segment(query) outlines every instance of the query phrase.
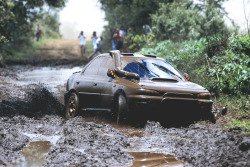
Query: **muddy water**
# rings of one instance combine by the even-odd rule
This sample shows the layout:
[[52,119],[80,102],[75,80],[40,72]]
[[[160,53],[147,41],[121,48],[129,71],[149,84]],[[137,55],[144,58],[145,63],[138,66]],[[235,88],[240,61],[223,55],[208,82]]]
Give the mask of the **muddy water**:
[[21,152],[22,156],[20,160],[14,164],[17,167],[37,167],[42,166],[47,162],[46,159],[47,153],[49,152],[51,145],[52,144],[48,141],[33,141],[35,142],[30,142],[30,144],[24,148]]
[[[84,117],[86,122],[92,122],[102,124],[108,124],[114,127],[127,136],[130,144],[130,147],[123,151],[127,152],[134,157],[132,166],[184,166],[184,162],[177,160],[173,155],[167,154],[171,152],[167,150],[162,151],[160,147],[155,147],[154,142],[146,143],[141,139],[149,134],[145,133],[145,128],[136,128],[129,126],[123,126],[117,125],[113,122],[107,118],[105,118],[105,113],[97,114],[93,113],[90,117]],[[19,74],[18,79],[16,82],[17,85],[27,85],[33,83],[40,83],[44,84],[56,95],[59,100],[63,103],[63,95],[65,91],[66,82],[69,77],[73,72],[80,71],[82,67],[68,68],[45,67],[37,69],[23,72],[24,73]],[[50,150],[51,142],[47,141],[41,141],[39,142],[31,142],[29,146],[25,148],[22,152],[23,157],[21,162],[18,163],[17,166],[40,166],[46,162],[46,153]],[[51,144],[55,146],[57,142]],[[26,135],[28,136],[32,138],[32,136]]]
[[55,93],[55,94],[62,103],[63,101],[63,95],[65,91],[65,88],[67,80],[72,74],[74,72],[81,71],[82,67],[67,68],[53,67],[41,67],[41,68],[29,71],[26,71],[20,74],[19,74],[18,78],[20,78],[16,82],[17,85],[26,85],[34,83],[37,84],[37,83],[46,84],[44,85],[51,89],[52,92]]
[[[90,122],[94,122],[98,124],[108,124],[117,129],[121,132],[127,136],[130,144],[130,146],[126,149],[123,151],[127,152],[134,157],[131,167],[183,167],[184,165],[191,166],[191,165],[183,161],[177,159],[174,155],[170,154],[171,150],[166,150],[162,151],[162,148],[157,146],[156,147],[157,143],[151,142],[145,142],[143,138],[147,136],[151,136],[151,134],[145,132],[145,128],[136,128],[132,126],[128,125],[118,125],[113,121],[112,121],[107,118],[105,118],[105,114],[104,113],[96,112],[97,113],[83,115],[85,119],[85,121]],[[152,141],[154,138],[154,136],[152,136]]]
[[178,160],[172,155],[163,154],[159,153],[139,152],[129,152],[134,158],[132,167],[157,167],[183,167],[183,162],[182,162]]

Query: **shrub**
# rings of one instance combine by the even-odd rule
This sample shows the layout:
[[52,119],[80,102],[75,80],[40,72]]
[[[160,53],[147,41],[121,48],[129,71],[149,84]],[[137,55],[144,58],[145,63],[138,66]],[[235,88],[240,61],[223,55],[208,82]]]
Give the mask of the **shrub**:
[[250,93],[250,57],[249,59],[250,41],[249,36],[241,36],[243,37],[233,35],[230,39],[229,48],[220,48],[219,54],[210,58],[206,54],[209,46],[207,41],[204,37],[199,40],[186,41],[179,43],[175,43],[169,40],[164,41],[156,43],[153,47],[146,47],[141,49],[140,53],[147,54],[154,54],[158,56],[168,60],[182,72],[187,72],[192,77],[192,81],[202,85],[207,88],[210,92],[214,92],[217,96],[221,93],[237,95]]

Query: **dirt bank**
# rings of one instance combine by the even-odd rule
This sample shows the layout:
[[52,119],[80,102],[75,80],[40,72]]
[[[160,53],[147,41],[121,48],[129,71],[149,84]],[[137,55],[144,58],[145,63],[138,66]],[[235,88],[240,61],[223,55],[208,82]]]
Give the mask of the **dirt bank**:
[[[13,65],[22,65],[43,66],[54,66],[63,65],[76,66],[80,66],[85,64],[88,62],[88,58],[87,58],[90,54],[91,49],[87,49],[87,51],[85,55],[84,56],[80,56],[80,52],[79,41],[77,40],[70,40],[61,39],[57,40],[53,40],[46,43],[45,43],[41,49],[32,55],[30,55],[28,59],[22,60],[10,59],[6,59],[4,64],[8,67],[8,66]],[[87,47],[91,47],[93,46],[89,46]]]

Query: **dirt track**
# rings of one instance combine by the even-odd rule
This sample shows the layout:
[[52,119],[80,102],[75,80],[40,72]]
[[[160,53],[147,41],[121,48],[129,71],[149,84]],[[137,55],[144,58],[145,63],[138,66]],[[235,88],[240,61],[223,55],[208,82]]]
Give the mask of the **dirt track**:
[[[219,124],[211,124],[206,122],[202,122],[183,128],[168,128],[162,127],[159,123],[149,122],[144,126],[140,127],[134,127],[130,125],[122,126],[117,125],[109,118],[109,113],[95,112],[89,112],[70,120],[64,118],[64,108],[62,97],[69,71],[77,70],[72,68],[75,64],[71,64],[72,61],[82,61],[77,68],[81,68],[85,61],[77,55],[77,51],[78,45],[77,41],[64,40],[48,42],[41,51],[35,58],[36,62],[33,66],[21,65],[9,66],[0,70],[0,165],[29,166],[36,164],[42,166],[132,166],[140,166],[144,163],[149,166],[243,166],[250,166],[250,146],[249,135],[242,134],[242,128],[236,128],[227,130]],[[54,65],[54,67],[44,68],[44,66]],[[175,159],[174,155],[181,160]]]

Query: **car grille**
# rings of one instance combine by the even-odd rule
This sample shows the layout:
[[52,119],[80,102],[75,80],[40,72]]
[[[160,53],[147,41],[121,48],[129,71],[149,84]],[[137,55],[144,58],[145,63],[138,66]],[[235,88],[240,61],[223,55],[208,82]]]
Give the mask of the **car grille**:
[[185,98],[194,99],[194,95],[189,93],[175,93],[167,92],[169,93],[166,93],[162,96],[165,98],[169,98],[167,97],[172,98]]

